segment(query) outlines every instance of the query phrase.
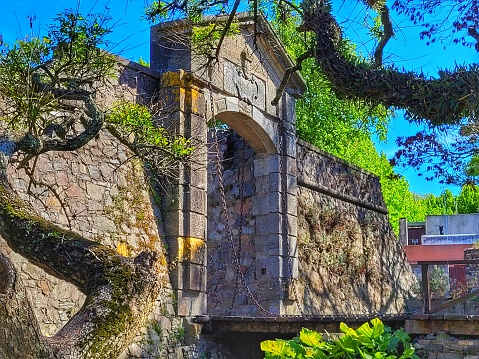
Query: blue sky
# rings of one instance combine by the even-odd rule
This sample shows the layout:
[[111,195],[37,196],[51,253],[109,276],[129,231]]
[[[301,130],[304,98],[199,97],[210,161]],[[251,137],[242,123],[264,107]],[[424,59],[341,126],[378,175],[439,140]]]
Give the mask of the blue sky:
[[[118,0],[114,2],[99,0],[95,1],[89,0],[82,0],[80,4],[80,13],[85,14],[91,12],[102,12],[107,6],[113,19],[111,23],[116,23],[111,39],[116,45],[112,50],[131,60],[138,60],[140,56],[144,59],[149,59],[149,23],[142,19],[145,0]],[[0,15],[1,20],[0,31],[6,41],[10,42],[16,38],[30,34],[30,19],[33,18],[33,33],[38,34],[39,30],[44,30],[56,15],[69,8],[77,9],[77,1],[66,0],[46,1],[14,0],[3,2]]]
[[[386,47],[385,57],[394,61],[397,66],[403,67],[408,70],[421,70],[434,77],[440,68],[451,68],[456,63],[460,64],[474,62],[479,62],[479,55],[472,50],[461,46],[438,42],[430,46],[426,46],[424,42],[420,40],[418,34],[421,29],[412,25],[403,19],[396,17],[395,27],[400,29],[393,40]],[[94,12],[102,12],[106,5],[110,10],[110,14],[117,23],[111,38],[116,45],[112,50],[128,59],[136,61],[141,57],[145,60],[149,60],[149,22],[141,19],[146,0],[118,0],[114,2],[102,1],[82,0],[80,4],[80,13],[88,13],[92,8]],[[42,1],[12,0],[3,2],[0,17],[2,21],[0,27],[0,32],[6,42],[12,42],[14,38],[26,36],[32,31],[36,33],[46,28],[55,16],[66,8],[77,8],[77,2],[68,0],[48,1]],[[396,119],[391,123],[388,142],[378,144],[378,149],[391,157],[396,147],[394,141],[398,135],[411,135],[417,133],[417,127],[407,123],[399,114]],[[370,43],[364,33],[359,30],[362,26],[364,16],[359,7],[343,7],[340,14],[345,17],[354,18],[356,22],[347,29],[347,35],[355,37],[358,43],[366,43],[365,47],[359,46],[359,50],[367,52]],[[428,182],[419,176],[411,169],[405,171],[398,169],[410,182],[411,190],[420,194],[433,193],[438,194],[446,188],[436,182]],[[450,187],[456,193],[459,188]],[[30,19],[34,28],[30,30]]]
[[[479,54],[474,50],[458,45],[451,44],[449,39],[438,41],[428,46],[419,37],[419,32],[423,30],[422,27],[414,25],[406,18],[391,12],[393,19],[393,24],[396,34],[386,46],[384,54],[385,63],[394,63],[396,67],[403,68],[409,71],[423,71],[423,73],[432,77],[436,77],[439,69],[452,68],[457,64],[461,65],[475,62],[479,62]],[[358,45],[357,49],[365,54],[370,52],[373,44],[363,26],[366,16],[362,6],[358,5],[348,7],[344,6],[338,10],[338,21],[345,29],[347,37],[352,39]],[[395,139],[399,136],[407,136],[416,134],[421,128],[404,120],[399,111],[396,118],[391,122],[386,143],[376,143],[378,150],[384,152],[388,158],[392,157],[396,150]],[[411,190],[419,194],[425,194],[430,193],[439,194],[447,188],[456,193],[460,192],[460,187],[452,186],[447,187],[436,181],[426,181],[423,177],[419,177],[413,168],[408,169],[396,168],[397,172],[405,176],[409,180]],[[333,9],[335,3],[342,1],[337,0],[333,2]]]

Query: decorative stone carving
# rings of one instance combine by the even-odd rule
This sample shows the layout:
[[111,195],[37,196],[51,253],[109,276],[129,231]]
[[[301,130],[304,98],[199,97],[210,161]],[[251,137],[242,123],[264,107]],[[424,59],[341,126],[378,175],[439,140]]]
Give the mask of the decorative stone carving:
[[225,90],[235,96],[241,99],[247,103],[255,106],[262,110],[265,109],[265,82],[250,72],[250,65],[252,61],[251,57],[244,50],[241,54],[241,66],[237,66],[237,65],[227,61],[224,62],[224,73],[225,83],[224,81]]

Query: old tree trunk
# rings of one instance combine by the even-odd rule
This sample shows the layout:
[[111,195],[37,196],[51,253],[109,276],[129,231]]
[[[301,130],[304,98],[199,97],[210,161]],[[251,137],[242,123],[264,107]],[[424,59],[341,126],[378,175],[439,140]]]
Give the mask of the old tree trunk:
[[[101,49],[107,44],[105,36],[111,32],[108,13],[83,16],[72,10],[64,10],[47,29],[47,33],[42,37],[31,36],[18,40],[10,46],[0,44],[0,193],[0,235],[14,252],[58,279],[69,282],[86,296],[83,306],[53,337],[47,337],[42,334],[18,270],[6,254],[0,252],[0,358],[16,359],[91,358],[115,358],[120,354],[144,325],[162,286],[161,268],[164,261],[160,254],[153,251],[144,251],[134,257],[124,257],[109,247],[47,221],[35,212],[30,204],[22,200],[9,181],[6,173],[10,166],[23,167],[29,176],[31,162],[35,163],[37,156],[52,151],[73,151],[81,148],[97,137],[104,126],[107,105],[105,98],[114,85],[111,80],[118,77],[124,68],[118,64],[118,58]],[[154,153],[164,151],[165,141],[158,141],[163,147],[155,144],[146,146],[138,134],[142,129],[152,138],[155,129],[144,130],[145,124],[153,126],[150,112],[133,109],[136,115],[141,116],[140,128],[132,128],[130,122],[124,128],[121,121],[114,123],[117,130],[113,135],[159,173],[163,170],[153,162],[159,158]],[[112,97],[121,95],[130,108],[136,105],[124,99],[137,99],[116,88]],[[113,121],[110,114],[109,125]]]
[[86,122],[85,130],[67,140],[53,139],[40,136],[33,139],[29,135],[15,141],[3,136],[0,143],[0,234],[12,250],[59,279],[69,281],[87,296],[84,305],[54,337],[43,337],[18,271],[6,255],[0,253],[0,358],[36,358],[114,358],[122,352],[143,325],[160,290],[159,255],[153,252],[142,252],[135,258],[126,258],[104,245],[87,239],[78,234],[59,227],[35,214],[28,204],[22,201],[8,182],[6,172],[13,154],[21,152],[31,156],[51,150],[71,150],[80,147],[90,141],[102,129],[103,120],[101,111],[85,96],[82,100],[87,104],[90,120]]

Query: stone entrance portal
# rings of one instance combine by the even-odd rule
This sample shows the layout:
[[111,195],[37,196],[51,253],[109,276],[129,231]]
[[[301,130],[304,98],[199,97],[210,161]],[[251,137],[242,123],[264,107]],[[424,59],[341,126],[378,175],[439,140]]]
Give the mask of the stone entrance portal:
[[[177,131],[201,140],[202,144],[196,154],[193,168],[180,168],[179,182],[171,187],[172,194],[168,198],[180,198],[175,203],[166,205],[165,226],[171,261],[177,264],[172,274],[178,294],[178,314],[187,316],[207,313],[207,300],[216,315],[244,314],[253,315],[295,313],[294,296],[289,289],[291,281],[297,278],[297,257],[295,100],[305,89],[305,83],[297,73],[292,76],[278,105],[271,105],[284,73],[293,64],[267,22],[260,17],[255,40],[253,17],[241,14],[237,19],[241,33],[226,38],[220,50],[218,59],[206,66],[204,55],[197,54],[189,42],[192,27],[183,21],[162,24],[152,28],[151,67],[162,74],[162,97],[167,98],[165,122],[175,124]],[[213,164],[215,141],[221,141],[220,146],[228,146],[227,141],[208,135],[209,128],[207,124],[212,119],[220,121],[236,133],[230,140],[248,148],[241,151],[250,153],[250,158],[239,161],[242,166],[248,165],[248,171],[243,167],[240,181],[226,183],[224,191],[218,187],[218,177],[228,171],[224,157],[218,167]],[[214,201],[224,194],[228,197],[226,212],[230,223],[224,223],[224,210]],[[208,221],[208,216],[213,216],[215,210],[220,221]],[[231,296],[237,295],[244,299],[232,303]],[[230,154],[237,159],[238,153],[234,148]],[[234,194],[240,187],[243,192]]]

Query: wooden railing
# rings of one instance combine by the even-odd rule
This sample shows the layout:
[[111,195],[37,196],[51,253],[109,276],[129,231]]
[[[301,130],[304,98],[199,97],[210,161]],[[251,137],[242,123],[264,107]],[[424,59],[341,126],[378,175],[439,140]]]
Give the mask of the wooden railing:
[[479,259],[474,259],[472,260],[460,260],[438,261],[418,261],[417,264],[421,266],[422,274],[422,284],[423,308],[423,312],[426,314],[433,314],[465,301],[475,296],[479,295],[479,290],[475,290],[471,292],[454,299],[450,300],[443,304],[434,308],[431,307],[430,275],[429,266],[432,265],[458,265],[479,264]]

